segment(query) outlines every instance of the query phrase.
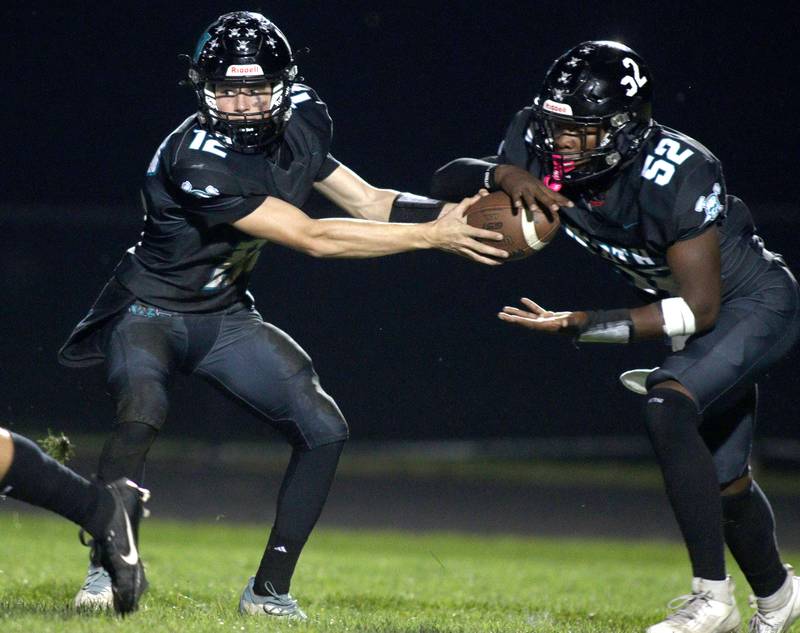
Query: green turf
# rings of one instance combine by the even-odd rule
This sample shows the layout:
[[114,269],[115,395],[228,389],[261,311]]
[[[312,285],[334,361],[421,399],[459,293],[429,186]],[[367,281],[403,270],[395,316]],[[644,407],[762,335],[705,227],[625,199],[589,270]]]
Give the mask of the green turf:
[[[150,521],[144,525],[143,553],[152,585],[139,612],[124,620],[107,616],[77,614],[68,605],[85,572],[86,551],[77,544],[76,529],[66,521],[37,514],[19,514],[0,511],[0,632],[102,633],[107,631],[188,632],[260,631],[393,632],[423,633],[468,632],[604,633],[640,631],[663,616],[665,601],[687,591],[689,569],[683,549],[677,544],[657,542],[588,541],[467,536],[452,534],[417,535],[398,532],[364,532],[319,530],[314,534],[297,569],[292,591],[313,620],[307,625],[239,617],[236,610],[239,593],[258,562],[267,530],[261,527]],[[745,614],[747,589],[740,575],[735,575],[740,606]]]

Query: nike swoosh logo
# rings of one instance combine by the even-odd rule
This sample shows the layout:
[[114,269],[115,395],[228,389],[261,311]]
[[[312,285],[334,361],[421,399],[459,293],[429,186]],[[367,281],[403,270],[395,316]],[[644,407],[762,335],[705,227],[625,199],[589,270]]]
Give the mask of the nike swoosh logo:
[[138,552],[135,542],[132,527],[126,511],[124,511],[127,535],[130,545],[130,552],[126,555],[121,555],[122,561],[129,565],[136,565],[139,559]]

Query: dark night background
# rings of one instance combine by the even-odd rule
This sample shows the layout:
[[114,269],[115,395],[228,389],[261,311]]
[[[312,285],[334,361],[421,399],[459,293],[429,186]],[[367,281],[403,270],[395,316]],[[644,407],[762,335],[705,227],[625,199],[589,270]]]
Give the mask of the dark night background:
[[[275,2],[267,3],[193,2],[65,3],[54,9],[40,3],[13,3],[0,10],[0,46],[3,62],[0,288],[3,298],[0,344],[0,419],[13,428],[105,431],[114,416],[100,369],[74,370],[58,366],[55,353],[75,323],[83,316],[124,250],[136,241],[139,229],[138,188],[158,143],[195,107],[192,93],[176,86],[186,69],[176,55],[192,51],[197,37],[218,14],[235,9],[260,10],[280,26],[296,50],[307,45],[311,52],[299,60],[301,73],[327,103],[334,121],[333,155],[375,185],[426,193],[432,171],[455,156],[492,154],[512,114],[530,103],[550,62],[568,47],[587,39],[620,39],[647,59],[655,82],[657,120],[699,139],[723,161],[729,189],[751,205],[761,235],[799,271],[797,173],[800,8],[784,3],[761,3],[742,10],[727,2],[516,2]],[[616,377],[625,368],[657,366],[665,349],[660,344],[576,349],[566,340],[531,335],[498,322],[494,313],[524,294],[557,309],[635,306],[634,295],[603,265],[561,236],[550,248],[527,260],[492,270],[439,253],[406,254],[378,260],[318,261],[277,246],[266,247],[251,286],[263,317],[291,333],[313,357],[323,384],[345,411],[355,439],[640,435],[639,399],[621,388]],[[198,380],[178,377],[166,432],[222,439],[248,436],[260,423]],[[800,439],[795,406],[797,352],[764,382],[759,436]],[[305,211],[318,216],[333,212],[315,197]]]

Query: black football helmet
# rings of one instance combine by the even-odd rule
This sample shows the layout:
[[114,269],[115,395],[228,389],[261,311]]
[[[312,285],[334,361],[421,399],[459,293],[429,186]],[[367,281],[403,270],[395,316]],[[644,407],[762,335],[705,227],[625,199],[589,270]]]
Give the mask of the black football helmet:
[[[585,182],[610,174],[631,161],[638,153],[653,130],[652,109],[652,79],[644,60],[630,48],[613,41],[587,41],[569,50],[553,63],[547,73],[540,92],[534,101],[533,114],[527,139],[548,173],[548,185],[554,188]],[[565,129],[581,139],[581,150],[577,153],[560,153],[556,143],[559,130]],[[595,134],[595,148],[587,149],[587,139]]]
[[[291,47],[282,32],[262,14],[252,12],[238,11],[222,15],[207,28],[198,41],[189,72],[189,79],[197,94],[199,105],[198,120],[203,127],[215,135],[222,144],[236,151],[250,153],[261,151],[281,136],[291,116],[291,104],[290,93],[297,71]],[[246,86],[268,83],[273,87],[269,110],[262,113],[232,115],[218,110],[214,87],[216,83],[235,84]]]

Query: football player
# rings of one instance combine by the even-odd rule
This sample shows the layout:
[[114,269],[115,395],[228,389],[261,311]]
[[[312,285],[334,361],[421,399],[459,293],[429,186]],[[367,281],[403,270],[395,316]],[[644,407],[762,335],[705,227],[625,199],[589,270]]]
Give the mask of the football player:
[[783,632],[800,616],[800,579],[780,560],[771,505],[751,475],[749,461],[756,414],[757,380],[795,345],[800,327],[798,285],[781,258],[763,247],[745,203],[727,193],[720,163],[708,149],[690,137],[653,121],[651,113],[653,79],[643,59],[628,47],[607,41],[588,41],[569,50],[551,65],[535,102],[514,115],[497,155],[484,159],[458,159],[440,168],[434,176],[433,194],[451,200],[484,187],[507,192],[519,210],[537,205],[546,213],[558,213],[567,235],[613,267],[640,290],[647,305],[628,309],[551,312],[524,298],[520,307],[506,307],[497,315],[504,321],[539,332],[567,334],[579,343],[623,343],[670,336],[673,350],[657,369],[626,376],[647,397],[644,412],[646,427],[663,475],[667,495],[688,549],[693,575],[691,591],[667,619],[648,628],[648,633],[726,633],[738,629],[740,618],[723,558],[726,543],[756,595],[757,610],[750,623],[752,633]]
[[149,493],[128,479],[122,478],[105,485],[89,481],[47,455],[34,443],[27,438],[0,427],[0,498],[7,496],[53,511],[76,523],[93,537],[96,564],[107,573],[111,581],[113,607],[118,613],[127,614],[137,609],[140,596],[148,588],[144,570],[133,535]]
[[[282,32],[260,13],[235,12],[222,15],[202,34],[190,62],[189,81],[197,94],[199,108],[163,141],[148,168],[143,191],[146,216],[142,238],[124,256],[87,316],[78,324],[59,354],[67,365],[85,365],[105,360],[109,387],[117,406],[116,424],[100,456],[98,475],[105,482],[124,476],[141,481],[146,454],[163,424],[167,409],[167,386],[174,371],[199,375],[249,406],[282,434],[292,446],[292,456],[279,492],[275,521],[261,563],[243,591],[239,607],[242,613],[304,619],[305,615],[288,591],[298,557],[322,510],[349,429],[336,403],[322,388],[308,355],[284,332],[261,319],[246,285],[264,243],[275,242],[316,257],[376,257],[417,249],[436,248],[494,266],[506,252],[476,239],[501,240],[500,234],[467,226],[462,211],[477,198],[466,199],[457,205],[371,186],[330,155],[331,121],[324,103],[310,87],[297,82],[297,69],[290,45]],[[93,562],[75,604],[108,607],[111,598],[108,574]],[[300,210],[314,188],[356,219],[311,219]]]

